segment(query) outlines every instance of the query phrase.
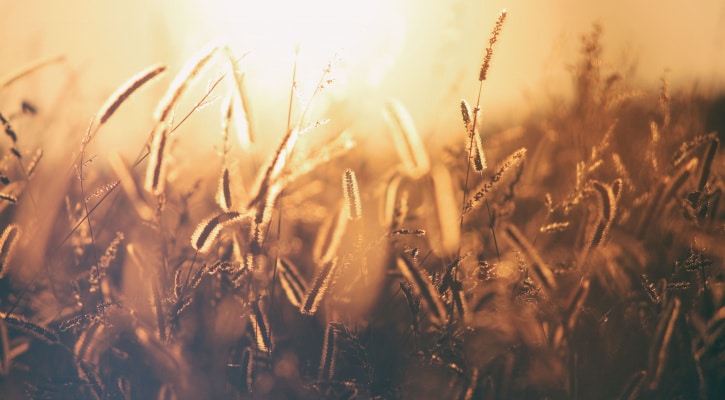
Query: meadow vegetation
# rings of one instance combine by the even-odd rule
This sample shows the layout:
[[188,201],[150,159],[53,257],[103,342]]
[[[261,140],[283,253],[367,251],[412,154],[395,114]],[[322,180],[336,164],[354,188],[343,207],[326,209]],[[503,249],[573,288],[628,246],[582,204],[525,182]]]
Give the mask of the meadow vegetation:
[[[355,147],[355,133],[312,117],[310,106],[333,80],[334,62],[325,68],[313,96],[302,100],[291,87],[286,133],[274,151],[261,155],[255,145],[260,131],[250,110],[255,100],[245,89],[244,61],[221,43],[211,43],[176,74],[156,108],[145,145],[134,160],[112,151],[99,158],[93,141],[111,124],[123,124],[116,113],[169,71],[165,65],[153,65],[119,86],[82,133],[71,136],[77,145],[63,160],[44,158],[43,140],[30,149],[24,137],[54,135],[52,124],[35,123],[54,111],[33,107],[34,93],[3,100],[0,181],[0,392],[3,398],[189,399],[212,398],[303,398],[592,399],[717,398],[725,393],[724,213],[719,207],[723,188],[719,133],[706,130],[708,98],[670,90],[665,74],[655,90],[629,87],[623,73],[605,67],[598,25],[582,37],[581,54],[572,71],[576,98],[507,130],[482,137],[488,117],[480,105],[487,80],[499,78],[490,71],[498,35],[505,35],[505,11],[484,46],[480,75],[469,80],[479,87],[479,98],[449,105],[461,109],[462,124],[449,127],[450,147],[427,150],[404,104],[392,99],[382,111],[389,126],[383,137],[396,149],[396,158],[371,161]],[[189,165],[175,152],[187,119],[216,107],[222,111],[207,140],[217,141],[218,157],[201,166]],[[32,80],[36,70],[63,61],[55,59],[27,67],[0,82],[0,92],[20,80]],[[187,108],[186,103],[206,70],[222,70]]]

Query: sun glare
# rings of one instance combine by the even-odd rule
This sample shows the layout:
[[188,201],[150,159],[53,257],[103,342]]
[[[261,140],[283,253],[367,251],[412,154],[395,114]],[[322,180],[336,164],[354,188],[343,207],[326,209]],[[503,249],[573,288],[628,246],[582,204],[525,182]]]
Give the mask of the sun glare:
[[370,0],[366,1],[340,0],[313,0],[303,1],[287,0],[253,1],[213,0],[204,2],[202,9],[210,31],[227,39],[234,50],[239,54],[251,51],[247,62],[250,73],[259,75],[255,79],[277,81],[268,83],[280,86],[279,77],[289,77],[295,55],[295,48],[299,48],[297,82],[301,89],[312,89],[319,78],[321,69],[334,57],[339,57],[341,62],[335,75],[338,80],[343,82],[350,71],[355,71],[357,83],[374,85],[380,82],[402,44],[405,23],[399,1]]

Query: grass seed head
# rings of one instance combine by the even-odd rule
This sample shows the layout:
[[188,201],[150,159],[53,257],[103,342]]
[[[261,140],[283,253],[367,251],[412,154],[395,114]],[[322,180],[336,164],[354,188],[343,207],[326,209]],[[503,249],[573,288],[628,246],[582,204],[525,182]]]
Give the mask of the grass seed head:
[[360,219],[362,216],[362,206],[360,198],[360,193],[357,180],[355,173],[352,169],[346,169],[343,175],[343,192],[346,204],[347,214],[349,219],[354,221]]

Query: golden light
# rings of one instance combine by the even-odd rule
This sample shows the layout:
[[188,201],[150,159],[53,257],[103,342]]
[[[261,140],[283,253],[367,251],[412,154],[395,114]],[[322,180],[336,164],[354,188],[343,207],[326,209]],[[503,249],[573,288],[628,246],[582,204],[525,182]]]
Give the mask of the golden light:
[[[300,46],[298,84],[303,93],[313,89],[322,68],[339,49],[342,59],[335,72],[336,84],[324,91],[326,96],[353,102],[355,119],[369,121],[380,116],[380,109],[390,97],[400,99],[422,130],[425,142],[429,144],[450,136],[440,134],[459,121],[455,104],[476,95],[476,74],[491,25],[502,7],[511,13],[495,57],[482,101],[489,127],[501,120],[515,121],[545,105],[550,97],[570,93],[571,83],[565,65],[576,58],[579,37],[597,19],[603,23],[605,49],[614,63],[634,59],[636,66],[631,78],[647,85],[656,85],[666,68],[674,86],[681,86],[700,76],[702,85],[722,87],[724,9],[721,2],[709,0],[695,7],[685,7],[669,1],[655,6],[654,2],[585,4],[571,0],[557,0],[547,5],[504,0],[433,2],[422,4],[413,0],[331,1],[174,0],[107,2],[29,0],[10,4],[4,9],[3,32],[3,71],[33,60],[60,54],[67,56],[63,69],[41,86],[44,92],[60,93],[76,114],[91,115],[116,87],[137,72],[155,63],[168,64],[170,76],[206,43],[221,36],[227,39],[238,57],[250,51],[243,63],[259,126],[280,136],[279,120],[284,124],[296,44]],[[125,106],[129,115],[153,108],[164,85],[159,83]],[[74,74],[82,74],[75,87],[73,102],[68,101],[67,80]],[[326,116],[341,124],[348,116],[335,112]],[[643,15],[652,16],[652,23],[640,24]],[[147,121],[138,120],[138,132]]]
[[322,70],[331,59],[338,57],[342,61],[336,66],[335,75],[338,84],[345,86],[350,72],[355,71],[355,85],[378,85],[402,44],[405,22],[401,1],[372,0],[368,1],[328,0],[295,1],[291,0],[255,1],[214,0],[201,2],[197,9],[201,11],[202,29],[226,38],[237,55],[251,52],[245,62],[245,67],[263,92],[288,90],[297,47],[297,88],[303,91],[314,90]]
[[703,0],[694,7],[675,0],[616,1],[416,0],[159,0],[89,1],[7,0],[0,22],[0,265],[0,398],[253,398],[432,397],[525,396],[709,398],[722,390],[722,327],[725,316],[725,212],[720,201],[725,191],[725,161],[722,157],[725,103],[725,0]]

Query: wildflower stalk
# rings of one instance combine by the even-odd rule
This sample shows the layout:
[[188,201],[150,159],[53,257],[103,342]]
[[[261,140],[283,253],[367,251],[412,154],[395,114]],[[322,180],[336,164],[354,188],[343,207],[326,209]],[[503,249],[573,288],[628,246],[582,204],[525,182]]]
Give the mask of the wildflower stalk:
[[[471,165],[470,160],[473,156],[474,140],[476,134],[477,136],[476,128],[480,111],[480,104],[483,82],[486,78],[493,52],[493,46],[496,42],[500,33],[507,14],[507,10],[503,9],[493,29],[479,74],[479,85],[476,105],[473,111],[472,121],[464,111],[464,122],[466,126],[469,138],[468,151],[468,160],[466,170],[466,174],[461,212],[462,217],[466,210],[468,187]],[[497,257],[500,261],[500,254],[494,227],[493,218],[487,198],[483,198],[485,203],[490,222],[489,226],[491,230]],[[461,218],[460,227],[461,233],[463,230],[463,218]],[[470,125],[467,123],[470,120]]]

